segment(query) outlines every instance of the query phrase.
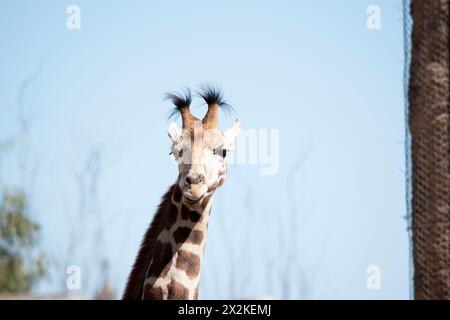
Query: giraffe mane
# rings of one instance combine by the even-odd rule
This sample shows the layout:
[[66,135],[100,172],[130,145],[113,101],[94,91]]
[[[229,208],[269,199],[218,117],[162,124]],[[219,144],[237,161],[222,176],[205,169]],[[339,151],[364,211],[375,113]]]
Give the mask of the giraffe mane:
[[141,299],[142,295],[146,272],[151,260],[155,245],[157,241],[157,237],[164,225],[164,221],[167,217],[166,213],[171,203],[170,199],[177,184],[173,184],[167,191],[162,198],[159,206],[153,220],[142,241],[140,248],[131,272],[129,276],[123,296],[123,300],[132,300]]

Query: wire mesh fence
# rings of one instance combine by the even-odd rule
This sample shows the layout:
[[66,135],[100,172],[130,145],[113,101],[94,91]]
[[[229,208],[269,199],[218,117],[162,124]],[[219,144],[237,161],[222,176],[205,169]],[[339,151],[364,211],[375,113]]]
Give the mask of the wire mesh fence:
[[[429,0],[412,0],[410,7],[404,0],[405,56],[405,81],[408,89],[406,113],[409,127],[406,131],[406,143],[407,158],[412,160],[407,166],[408,210],[412,229],[414,273],[414,298],[419,299],[450,299],[450,122],[448,46],[449,14],[448,0],[433,1]],[[410,9],[413,25],[407,16]]]

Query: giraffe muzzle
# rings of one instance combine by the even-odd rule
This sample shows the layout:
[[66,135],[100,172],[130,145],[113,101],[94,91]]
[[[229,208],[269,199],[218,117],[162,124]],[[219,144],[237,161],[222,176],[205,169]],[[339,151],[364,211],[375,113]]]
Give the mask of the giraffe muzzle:
[[202,195],[198,198],[194,199],[187,197],[189,196],[184,195],[185,202],[187,202],[189,204],[194,204],[198,202],[203,198],[204,194]]
[[203,175],[193,176],[187,176],[185,182],[183,190],[183,201],[187,204],[193,204],[197,203],[202,199],[206,192],[207,192],[208,188]]
[[185,180],[185,184],[188,188],[189,187],[192,185],[205,183],[205,176],[202,174],[194,173],[190,173],[192,174],[187,175]]

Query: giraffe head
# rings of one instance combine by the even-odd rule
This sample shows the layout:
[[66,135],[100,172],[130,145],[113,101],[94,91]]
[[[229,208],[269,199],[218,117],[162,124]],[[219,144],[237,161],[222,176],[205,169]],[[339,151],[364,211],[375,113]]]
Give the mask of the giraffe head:
[[194,208],[200,204],[204,198],[208,198],[224,182],[226,175],[226,161],[227,151],[234,149],[234,141],[240,130],[238,119],[232,127],[224,132],[218,130],[218,117],[219,109],[231,108],[223,99],[221,91],[211,86],[203,86],[198,93],[205,101],[209,108],[201,121],[190,113],[189,107],[192,100],[190,92],[187,88],[184,94],[169,93],[165,96],[176,106],[173,114],[181,114],[182,122],[182,129],[178,128],[177,124],[173,121],[169,126],[168,133],[172,143],[171,149],[179,168],[179,177],[177,182],[182,192],[182,202],[190,208]]

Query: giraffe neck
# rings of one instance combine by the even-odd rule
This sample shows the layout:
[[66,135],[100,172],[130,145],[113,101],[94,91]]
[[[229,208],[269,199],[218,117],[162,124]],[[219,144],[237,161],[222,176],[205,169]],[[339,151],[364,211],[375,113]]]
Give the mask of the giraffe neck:
[[189,208],[181,202],[181,190],[177,183],[171,197],[168,201],[166,225],[161,230],[157,237],[152,256],[145,278],[142,299],[197,299],[202,259],[205,247],[205,241],[208,223],[212,202],[212,192],[206,195],[196,208]]

